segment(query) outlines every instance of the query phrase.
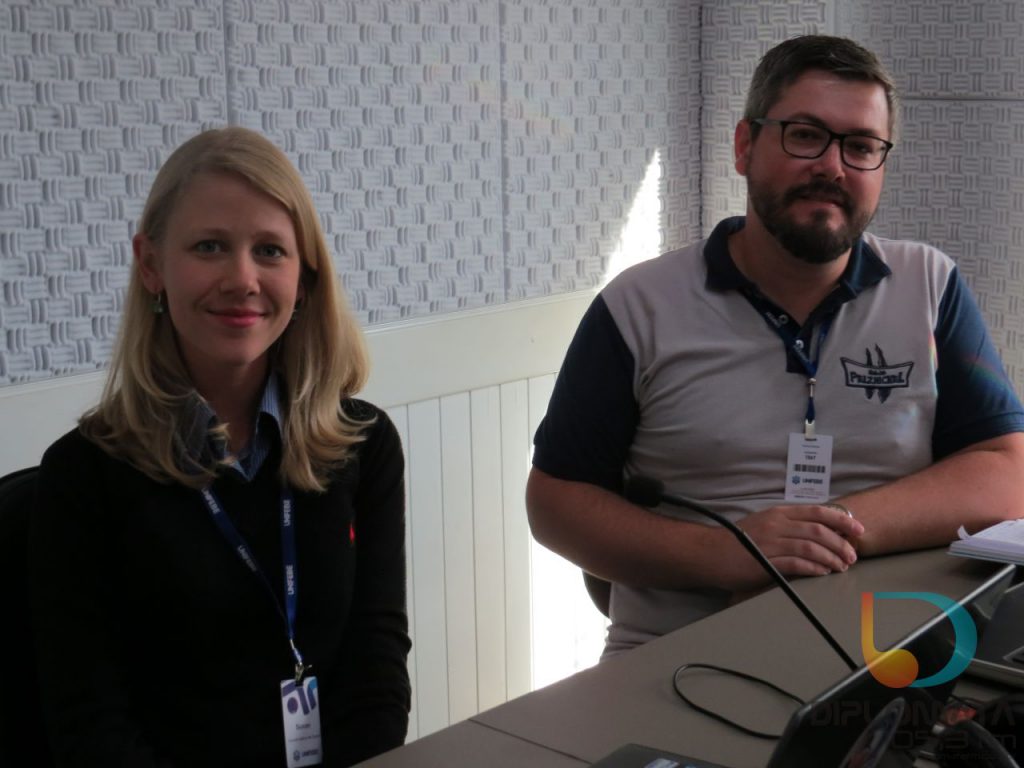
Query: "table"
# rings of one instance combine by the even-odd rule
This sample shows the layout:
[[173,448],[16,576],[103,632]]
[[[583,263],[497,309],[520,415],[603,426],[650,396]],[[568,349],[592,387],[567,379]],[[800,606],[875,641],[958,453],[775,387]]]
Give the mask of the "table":
[[[685,706],[672,691],[673,672],[683,663],[713,663],[762,677],[807,700],[848,674],[848,668],[779,589],[774,589],[550,686],[474,716],[470,720],[395,751],[367,763],[375,768],[409,765],[473,764],[461,750],[463,743],[490,766],[521,765],[557,768],[594,762],[625,743],[634,742],[739,768],[763,768],[776,742],[746,735]],[[844,574],[794,581],[794,587],[853,659],[861,661],[860,608],[861,592],[928,591],[956,598],[965,596],[1002,566],[949,556],[941,549],[864,560]],[[718,675],[704,689],[697,679],[687,688],[739,720],[781,732],[792,709],[768,697],[752,696],[749,685],[741,692]],[[875,643],[878,648],[895,642],[939,612],[933,604],[916,601],[876,601]],[[513,745],[530,756],[510,763],[495,750]],[[408,762],[406,755],[415,749],[419,762]]]
[[562,754],[556,751],[470,720],[466,720],[360,764],[364,768],[455,768],[463,766],[484,766],[494,768],[585,768],[590,762]]

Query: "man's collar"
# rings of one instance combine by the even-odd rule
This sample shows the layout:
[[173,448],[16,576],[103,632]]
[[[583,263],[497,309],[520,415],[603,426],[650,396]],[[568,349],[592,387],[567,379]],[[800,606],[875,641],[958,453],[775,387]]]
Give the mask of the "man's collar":
[[732,290],[740,290],[753,287],[753,283],[742,274],[732,258],[728,248],[728,238],[742,229],[745,224],[745,217],[739,216],[723,219],[715,228],[705,244],[704,253],[707,270],[706,286],[709,290],[721,292]]
[[[741,273],[729,253],[728,244],[729,236],[741,230],[745,224],[745,216],[725,218],[715,228],[705,244],[704,255],[707,268],[706,286],[709,290],[721,292],[753,288],[754,284]],[[848,263],[838,282],[851,299],[862,291],[875,285],[891,274],[891,270],[861,237],[853,245]]]

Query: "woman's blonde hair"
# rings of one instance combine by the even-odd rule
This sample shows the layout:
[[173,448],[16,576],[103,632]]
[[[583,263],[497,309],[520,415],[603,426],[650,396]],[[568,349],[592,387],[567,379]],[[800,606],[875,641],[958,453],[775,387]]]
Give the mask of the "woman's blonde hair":
[[[271,368],[281,380],[282,426],[281,477],[296,489],[324,491],[330,471],[344,462],[365,423],[346,417],[340,402],[360,390],[369,370],[362,334],[341,292],[311,197],[296,169],[281,150],[257,133],[237,126],[202,132],[180,146],[160,168],[148,198],[137,230],[156,244],[163,240],[170,215],[196,176],[210,172],[239,175],[258,190],[276,199],[290,213],[301,255],[304,298],[293,320],[271,349]],[[181,418],[196,394],[178,350],[169,316],[153,312],[153,297],[145,290],[137,262],[132,266],[120,334],[101,402],[80,420],[81,433],[111,454],[128,461],[153,479],[200,487],[212,481],[218,466],[199,466],[183,455]]]

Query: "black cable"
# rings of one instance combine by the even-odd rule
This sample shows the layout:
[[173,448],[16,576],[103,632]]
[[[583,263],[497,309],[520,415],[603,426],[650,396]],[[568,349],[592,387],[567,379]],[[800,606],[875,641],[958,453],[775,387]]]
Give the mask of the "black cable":
[[719,672],[746,680],[766,687],[796,702],[799,706],[803,706],[806,702],[795,695],[766,680],[751,675],[746,673],[710,664],[698,663],[682,664],[675,671],[673,677],[673,687],[677,695],[686,704],[697,711],[723,723],[755,737],[767,739],[779,739],[782,734],[775,734],[754,730],[732,720],[723,715],[694,703],[680,690],[679,683],[680,674],[688,669],[705,669]]

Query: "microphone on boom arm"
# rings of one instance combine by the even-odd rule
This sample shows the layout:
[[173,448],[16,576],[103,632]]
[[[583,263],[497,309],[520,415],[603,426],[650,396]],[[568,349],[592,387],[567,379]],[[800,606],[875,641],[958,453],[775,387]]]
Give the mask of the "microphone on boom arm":
[[653,478],[641,476],[635,476],[626,481],[625,495],[628,500],[639,506],[651,508],[663,503],[690,510],[713,520],[729,530],[737,539],[754,557],[839,656],[853,672],[859,667],[833,637],[810,609],[795,592],[787,581],[746,533],[727,518],[689,499],[665,493],[663,483]]

